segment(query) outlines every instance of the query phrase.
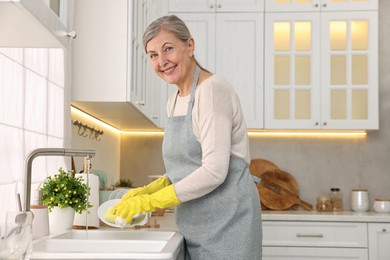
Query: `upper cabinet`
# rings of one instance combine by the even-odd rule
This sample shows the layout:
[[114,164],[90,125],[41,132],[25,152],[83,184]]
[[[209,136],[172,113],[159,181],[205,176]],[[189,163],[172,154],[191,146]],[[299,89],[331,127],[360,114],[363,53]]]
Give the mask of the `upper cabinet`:
[[[242,107],[248,128],[263,128],[263,122],[263,27],[263,13],[204,13],[174,13],[186,23],[195,41],[195,57],[202,66],[212,72],[223,77],[230,82],[235,89],[240,99]],[[162,103],[165,105],[166,101],[170,94],[174,91],[175,87],[171,86],[164,91]],[[165,107],[163,112],[167,113]]]
[[129,60],[132,64],[131,70],[128,71],[128,77],[130,80],[130,100],[134,106],[135,106],[155,124],[160,126],[160,88],[161,80],[153,70],[146,55],[143,44],[143,34],[147,26],[156,19],[161,16],[161,10],[163,10],[162,1],[139,0],[137,1],[133,1],[131,16],[132,18],[132,22],[129,33],[129,45],[128,47],[131,52],[129,52]]
[[72,37],[68,37],[68,29],[65,17],[72,15],[68,12],[67,0],[62,0],[56,8],[59,14],[55,14],[49,0],[0,0],[0,47],[42,48],[70,48]]
[[264,0],[248,0],[244,1],[240,0],[169,0],[169,12],[212,12],[210,13],[217,12],[259,12],[263,11],[264,5]]
[[195,57],[203,67],[227,79],[235,88],[240,100],[248,128],[257,129],[320,129],[331,130],[356,129],[363,130],[378,129],[378,0],[178,0],[83,0],[74,2],[75,7],[74,28],[78,36],[73,42],[72,81],[72,101],[74,105],[123,130],[150,130],[165,126],[167,98],[178,88],[167,84],[157,76],[150,65],[143,46],[143,32],[149,23],[164,14],[175,14],[184,20],[195,40]]
[[265,74],[265,128],[272,129],[378,129],[378,28],[376,11],[367,11],[363,12],[302,12],[280,13],[266,13]]
[[106,0],[84,0],[75,2],[75,9],[74,26],[78,36],[73,42],[72,63],[72,104],[85,111],[120,129],[127,130],[154,130],[159,123],[159,86],[160,82],[156,78],[155,74],[150,68],[144,50],[142,40],[143,32],[148,23],[160,15],[164,10],[158,0],[139,0],[135,1],[119,0],[114,1]]
[[320,11],[324,12],[329,11],[348,11],[355,10],[353,11],[364,10],[378,10],[378,0],[265,0],[265,12],[295,12],[316,11]]
[[108,1],[106,0],[84,0],[75,2],[75,7],[74,28],[78,35],[73,43],[72,54],[72,101],[83,102],[125,102],[130,100],[130,94],[127,89],[127,69],[131,68],[131,63],[127,64],[128,58],[128,34],[127,30],[128,12],[128,7],[131,11],[127,0]]

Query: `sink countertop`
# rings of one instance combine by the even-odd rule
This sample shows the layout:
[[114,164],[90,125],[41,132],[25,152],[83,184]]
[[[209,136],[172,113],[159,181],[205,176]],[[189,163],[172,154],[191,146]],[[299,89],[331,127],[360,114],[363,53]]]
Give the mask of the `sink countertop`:
[[363,213],[349,211],[333,212],[325,212],[309,211],[299,210],[295,211],[291,210],[282,211],[262,210],[262,219],[265,221],[318,221],[351,222],[370,222],[383,223],[390,222],[390,214],[383,214],[372,212],[361,212]]

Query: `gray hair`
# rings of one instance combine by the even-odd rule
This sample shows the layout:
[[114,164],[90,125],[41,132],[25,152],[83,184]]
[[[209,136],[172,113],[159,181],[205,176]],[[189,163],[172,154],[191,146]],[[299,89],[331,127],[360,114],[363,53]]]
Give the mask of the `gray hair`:
[[[157,19],[150,24],[148,26],[145,31],[143,35],[143,43],[145,52],[147,52],[146,48],[148,43],[154,38],[162,31],[171,33],[180,40],[185,43],[192,37],[188,28],[184,22],[179,18],[175,15],[171,15],[167,16],[164,16]],[[196,64],[203,70],[208,71],[200,65],[198,61],[193,57]]]
[[191,37],[189,30],[183,21],[175,15],[171,15],[169,16],[165,16],[161,17],[149,24],[144,33],[143,38],[143,44],[146,53],[146,48],[149,41],[156,37],[162,30],[169,32],[175,35],[179,39],[183,42],[187,42]]

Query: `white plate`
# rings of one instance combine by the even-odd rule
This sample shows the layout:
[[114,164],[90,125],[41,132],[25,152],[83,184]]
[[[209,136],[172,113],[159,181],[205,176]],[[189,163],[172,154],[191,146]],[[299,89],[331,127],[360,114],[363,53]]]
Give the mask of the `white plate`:
[[119,193],[120,189],[117,189],[113,191],[110,195],[108,199],[109,200],[111,200],[116,199],[116,195]]
[[103,218],[105,214],[108,209],[116,204],[121,200],[119,199],[113,199],[105,202],[100,205],[98,209],[98,216],[101,221],[109,226],[121,228],[130,227],[137,225],[145,225],[150,217],[150,213],[144,213],[135,215],[133,219],[129,224],[123,226],[115,223],[108,222],[108,221]]
[[118,192],[115,199],[121,199],[123,196],[129,189],[122,188],[121,190],[120,188],[120,192]]

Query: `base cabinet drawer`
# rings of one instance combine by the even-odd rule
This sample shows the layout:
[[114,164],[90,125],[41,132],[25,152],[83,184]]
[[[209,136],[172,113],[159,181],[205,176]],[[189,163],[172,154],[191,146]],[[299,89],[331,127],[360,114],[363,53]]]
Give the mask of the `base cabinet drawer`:
[[269,247],[265,246],[263,249],[263,255],[262,260],[301,260],[305,259],[310,260],[329,260],[333,259],[342,260],[368,260],[368,250],[363,248],[335,248],[301,247]]
[[357,248],[368,248],[367,235],[367,223],[343,222],[317,222],[281,221],[263,221],[263,246],[267,246],[306,247],[324,247]]

